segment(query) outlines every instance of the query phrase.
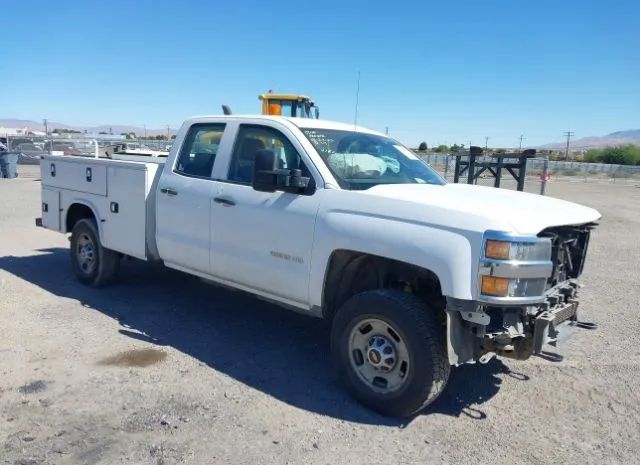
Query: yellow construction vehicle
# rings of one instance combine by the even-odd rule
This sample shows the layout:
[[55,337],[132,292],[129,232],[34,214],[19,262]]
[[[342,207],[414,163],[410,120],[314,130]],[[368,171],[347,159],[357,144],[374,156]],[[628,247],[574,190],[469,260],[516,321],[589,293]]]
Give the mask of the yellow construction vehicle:
[[319,115],[319,110],[314,101],[310,97],[297,94],[278,94],[270,92],[259,95],[259,99],[262,100],[262,114],[267,115],[287,116],[291,117],[310,118],[318,119]]
[[[262,103],[262,115],[268,115],[319,119],[319,108],[311,98],[307,96],[298,94],[277,94],[270,91],[258,96]],[[223,114],[231,116],[232,112],[228,105],[222,105]]]

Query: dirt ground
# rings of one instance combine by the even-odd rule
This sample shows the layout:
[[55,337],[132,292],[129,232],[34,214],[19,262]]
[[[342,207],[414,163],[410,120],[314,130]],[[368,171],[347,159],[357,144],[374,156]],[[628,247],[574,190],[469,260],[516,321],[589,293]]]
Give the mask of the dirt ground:
[[[137,262],[124,263],[117,284],[99,290],[82,287],[71,274],[67,237],[33,226],[40,209],[39,182],[34,176],[0,181],[0,464],[259,464],[453,463],[466,464],[582,464],[637,463],[640,459],[640,328],[638,312],[640,264],[640,188],[607,184],[558,182],[548,185],[548,194],[594,206],[605,216],[595,232],[583,279],[581,319],[598,323],[596,331],[579,330],[562,348],[551,348],[546,357],[522,362],[494,359],[488,364],[455,368],[446,393],[423,413],[409,421],[396,421],[378,416],[350,400],[328,361],[328,327],[321,321],[292,313],[248,296],[217,288],[182,273]],[[36,173],[21,166],[22,175]]]

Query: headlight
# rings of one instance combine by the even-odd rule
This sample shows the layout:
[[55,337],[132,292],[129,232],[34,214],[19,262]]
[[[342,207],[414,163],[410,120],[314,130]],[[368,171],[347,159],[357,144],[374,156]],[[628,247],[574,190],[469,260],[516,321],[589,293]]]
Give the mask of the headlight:
[[506,278],[491,276],[482,276],[481,287],[481,292],[483,295],[499,297],[523,297],[536,296],[544,294],[546,283],[546,278]]
[[498,240],[487,240],[485,246],[485,257],[492,259],[504,260],[527,261],[546,261],[550,260],[551,254],[551,243],[550,239],[542,238],[532,242],[514,242]]

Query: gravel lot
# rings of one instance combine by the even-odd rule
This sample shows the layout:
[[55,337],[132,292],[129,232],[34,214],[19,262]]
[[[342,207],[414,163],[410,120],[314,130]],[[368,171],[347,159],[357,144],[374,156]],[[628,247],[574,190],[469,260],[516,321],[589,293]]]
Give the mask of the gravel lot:
[[0,464],[147,464],[276,463],[280,464],[431,463],[491,464],[588,463],[638,463],[640,452],[640,357],[638,311],[640,263],[640,188],[629,186],[559,182],[548,185],[548,194],[594,206],[605,216],[595,232],[583,280],[581,319],[599,323],[598,331],[579,330],[563,347],[551,349],[548,359],[533,358],[525,362],[493,359],[488,365],[465,366],[454,370],[447,392],[423,413],[410,421],[400,422],[377,416],[349,399],[329,364],[327,326],[321,321],[298,315],[244,295],[214,287],[181,273],[132,261],[123,265],[118,282],[100,291],[78,285],[69,266],[67,237],[33,226],[40,207],[39,188],[33,167],[20,167],[25,177],[0,182]]

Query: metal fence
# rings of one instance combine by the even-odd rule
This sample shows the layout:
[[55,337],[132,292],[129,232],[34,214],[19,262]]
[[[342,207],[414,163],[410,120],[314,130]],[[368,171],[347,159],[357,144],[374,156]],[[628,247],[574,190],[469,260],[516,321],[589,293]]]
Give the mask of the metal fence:
[[[19,164],[38,164],[41,156],[47,154],[53,154],[98,157],[109,157],[116,153],[149,154],[159,156],[167,155],[174,140],[113,140],[113,138],[81,138],[33,136],[6,136],[6,144],[9,151],[20,153]],[[640,166],[558,161],[554,161],[543,158],[530,158],[527,162],[525,189],[530,192],[538,192],[544,194],[547,183],[556,181],[585,182],[595,182],[640,185]],[[454,181],[455,163],[455,155],[427,152],[417,152],[418,156],[428,163],[450,182]],[[476,184],[493,186],[494,178],[488,173],[476,179]],[[507,179],[502,185],[507,188],[516,188],[516,183]]]
[[169,152],[173,141],[161,140],[117,140],[102,138],[79,138],[40,136],[6,136],[7,151],[20,153],[18,164],[39,164],[40,157],[47,154],[98,157],[109,157],[115,153],[132,153],[161,155]]
[[[530,192],[537,192],[545,194],[547,182],[595,182],[634,185],[640,185],[640,166],[555,161],[544,158],[529,158],[527,162],[525,189]],[[433,153],[418,153],[420,157],[437,171],[449,182],[454,182],[455,164],[455,156],[449,154]],[[480,177],[475,183],[479,185],[493,186],[494,178],[488,174]],[[502,184],[507,188],[516,188],[516,183],[508,180]]]

